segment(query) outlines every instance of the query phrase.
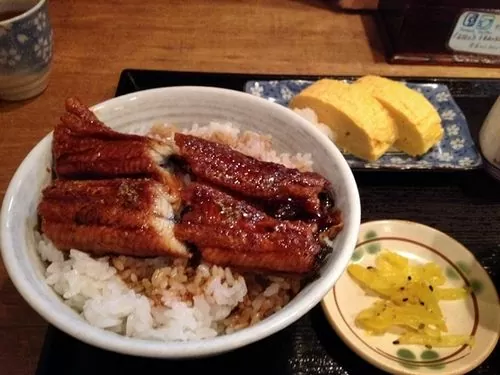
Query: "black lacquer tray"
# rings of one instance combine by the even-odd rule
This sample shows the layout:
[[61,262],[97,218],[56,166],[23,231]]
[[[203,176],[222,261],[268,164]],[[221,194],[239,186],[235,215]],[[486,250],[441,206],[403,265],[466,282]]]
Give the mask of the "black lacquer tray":
[[[223,355],[204,359],[175,361],[132,357],[109,352],[82,343],[49,325],[36,375],[70,374],[74,375],[143,374],[284,374],[297,375],[320,374],[382,374],[355,354],[337,337],[324,316],[320,306],[316,306],[313,310],[291,326],[262,341]],[[392,172],[378,171],[374,172],[354,171],[360,191],[363,221],[382,219],[402,219],[415,221],[432,226],[453,236],[473,252],[491,276],[495,285],[500,287],[500,186],[481,169],[472,171],[438,172],[422,171]],[[316,79],[321,77],[309,76],[292,76],[133,70],[124,70],[121,75],[115,95],[120,95],[140,90],[165,86],[191,85],[214,86],[242,90],[247,80],[286,79]],[[446,84],[467,118],[471,132],[475,140],[482,122],[500,92],[500,80],[482,79],[441,79],[421,77],[402,77],[411,82],[433,82]],[[499,374],[500,351],[495,350],[491,356],[471,374]]]

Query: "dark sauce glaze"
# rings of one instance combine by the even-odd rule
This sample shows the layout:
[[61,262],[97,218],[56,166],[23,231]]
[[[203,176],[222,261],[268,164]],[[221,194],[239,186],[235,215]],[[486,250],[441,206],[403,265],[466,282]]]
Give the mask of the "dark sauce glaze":
[[321,246],[321,248],[316,257],[315,265],[309,276],[311,280],[317,277],[317,272],[321,266],[325,263],[332,249],[324,239],[323,235],[328,239],[332,240],[342,228],[342,219],[340,211],[336,208],[334,195],[332,191],[326,189],[318,194],[320,204],[319,209],[315,214],[305,211],[301,202],[297,202],[290,199],[283,201],[268,201],[262,202],[254,201],[252,202],[257,208],[261,209],[267,214],[275,218],[282,220],[301,221],[317,225],[318,229],[315,235]]
[[302,204],[304,210],[314,213],[319,207],[318,193],[330,185],[328,181],[319,174],[312,172],[302,172],[294,168],[288,168],[280,164],[261,161],[236,151],[227,145],[180,133],[176,133],[174,138],[180,156],[189,166],[192,174],[215,185],[240,194],[250,199],[255,199],[261,201],[285,201],[289,199]]
[[322,232],[333,224],[332,220],[336,210],[335,205],[335,201],[333,193],[329,190],[325,189],[318,194],[319,203],[319,208],[315,212],[311,212],[304,209],[304,202],[300,200],[296,200],[289,198],[285,200],[277,200],[255,201],[251,202],[257,207],[261,209],[269,215],[281,220],[300,220],[310,223],[314,223],[318,225],[319,232]]
[[[196,247],[206,262],[253,272],[289,276],[297,273],[302,277],[313,278],[332,250],[326,239],[333,239],[342,228],[342,218],[335,206],[335,200],[331,184],[320,175],[310,172],[303,173],[283,166],[260,161],[238,153],[230,148],[190,136],[183,138],[180,154],[170,158],[166,166],[178,176],[190,176],[183,190],[191,192],[183,196],[183,206],[176,218],[176,237]],[[198,186],[198,192],[193,196],[192,186]],[[228,183],[227,170],[234,174]],[[276,181],[275,185],[267,182]]]

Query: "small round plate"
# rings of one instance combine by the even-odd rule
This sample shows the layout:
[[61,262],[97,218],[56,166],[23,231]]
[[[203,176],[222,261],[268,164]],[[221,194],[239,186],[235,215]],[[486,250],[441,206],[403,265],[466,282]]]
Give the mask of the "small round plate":
[[467,299],[456,301],[444,301],[440,303],[450,333],[475,335],[474,347],[438,348],[428,349],[423,346],[413,345],[393,345],[397,335],[390,333],[380,336],[370,336],[355,325],[354,320],[359,311],[370,306],[376,297],[368,296],[345,271],[333,289],[323,298],[322,307],[331,325],[348,346],[365,360],[387,372],[401,374],[464,374],[481,364],[493,351],[498,341],[500,328],[500,303],[494,284],[471,252],[451,237],[428,226],[406,221],[388,220],[368,222],[361,225],[359,241],[351,260],[365,266],[373,265],[376,255],[380,250],[385,249],[396,252],[417,263],[435,262],[443,269],[447,277],[446,287],[468,286],[474,291]]

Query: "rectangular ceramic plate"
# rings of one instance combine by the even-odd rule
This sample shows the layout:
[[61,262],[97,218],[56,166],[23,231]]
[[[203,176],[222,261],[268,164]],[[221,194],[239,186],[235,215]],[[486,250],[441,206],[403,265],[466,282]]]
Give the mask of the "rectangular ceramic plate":
[[[432,83],[407,83],[407,86],[422,93],[434,106],[440,115],[445,132],[442,140],[434,147],[421,157],[416,158],[396,150],[391,150],[385,153],[381,158],[374,162],[367,162],[347,153],[343,154],[351,168],[362,169],[391,169],[395,170],[410,169],[442,169],[461,170],[474,169],[482,166],[482,160],[470,133],[466,118],[454,100],[447,86],[442,84]],[[245,85],[245,91],[252,94],[283,105],[287,106],[292,97],[296,95],[302,90],[311,85],[315,81],[305,80],[250,80]]]

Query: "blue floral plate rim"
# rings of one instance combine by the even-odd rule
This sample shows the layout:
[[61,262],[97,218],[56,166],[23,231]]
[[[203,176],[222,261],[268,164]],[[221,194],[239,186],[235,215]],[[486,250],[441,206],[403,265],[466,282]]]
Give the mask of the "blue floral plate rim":
[[[389,151],[375,162],[367,162],[346,153],[343,154],[352,169],[378,170],[471,170],[481,168],[483,163],[481,155],[472,138],[467,121],[461,109],[456,103],[447,86],[439,83],[409,83],[402,81],[410,87],[422,93],[437,109],[441,117],[445,134],[442,141],[423,156],[416,158],[397,151]],[[314,82],[314,80],[292,79],[285,79],[281,80],[248,80],[243,87],[245,92],[264,98],[282,105],[287,106],[290,99],[299,92]],[[353,81],[344,78],[345,82]]]

